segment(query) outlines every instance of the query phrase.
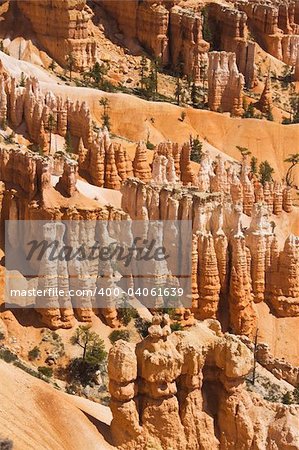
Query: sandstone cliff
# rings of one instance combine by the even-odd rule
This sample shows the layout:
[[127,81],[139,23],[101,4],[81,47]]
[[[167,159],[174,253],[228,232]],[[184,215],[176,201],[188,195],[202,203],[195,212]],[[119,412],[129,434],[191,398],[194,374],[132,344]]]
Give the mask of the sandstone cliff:
[[289,2],[285,1],[269,4],[262,2],[248,2],[240,1],[236,3],[238,8],[246,13],[248,18],[248,26],[254,33],[260,43],[265,49],[269,53],[289,65],[295,66],[298,55],[298,44],[299,40],[298,31],[298,17],[295,13],[295,2]]
[[243,110],[243,98],[244,76],[240,74],[237,67],[235,54],[223,52],[210,52],[209,55],[208,81],[209,85],[208,96],[208,101],[210,109],[214,111],[229,112],[237,116],[242,114]]
[[[216,321],[208,321],[197,325],[191,332],[170,334],[169,317],[154,316],[148,337],[136,345],[119,340],[109,352],[108,370],[110,382],[109,387],[112,399],[110,405],[113,417],[111,428],[114,442],[120,449],[146,449],[149,442],[156,448],[162,449],[169,448],[180,450],[249,448],[256,446],[270,450],[274,441],[278,448],[290,448],[296,445],[296,408],[264,401],[259,396],[250,394],[245,387],[244,381],[252,366],[252,354],[248,349],[237,337],[227,334],[222,334]],[[276,433],[283,423],[288,436]]]
[[190,9],[176,5],[177,1],[173,1],[165,0],[161,2],[143,1],[136,0],[131,1],[129,5],[125,4],[121,1],[101,0],[96,0],[116,21],[121,31],[127,36],[136,38],[139,42],[153,57],[158,59],[163,66],[171,66],[173,70],[182,72],[187,75],[197,77],[201,58],[206,58],[206,53],[209,49],[209,45],[203,38],[202,30],[203,22],[201,14],[193,9]]
[[47,51],[49,55],[63,67],[67,67],[67,59],[71,54],[73,58],[73,70],[82,70],[92,66],[96,60],[96,42],[90,35],[89,26],[90,20],[93,14],[91,10],[86,4],[86,0],[53,0],[49,1],[37,0],[29,0],[25,2],[21,0],[17,2],[20,12],[29,19],[39,42]]

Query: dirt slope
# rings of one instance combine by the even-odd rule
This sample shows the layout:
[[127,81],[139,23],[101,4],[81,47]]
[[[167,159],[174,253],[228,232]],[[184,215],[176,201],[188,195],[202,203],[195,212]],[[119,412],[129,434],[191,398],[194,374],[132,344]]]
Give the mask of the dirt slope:
[[[14,450],[80,450],[88,448],[95,450],[108,450],[113,448],[98,431],[103,425],[98,419],[89,419],[98,405],[92,404],[89,409],[89,416],[85,415],[74,402],[69,400],[66,395],[49,386],[44,382],[34,378],[13,366],[0,361],[0,437],[13,439]],[[102,415],[104,406],[100,406]]]

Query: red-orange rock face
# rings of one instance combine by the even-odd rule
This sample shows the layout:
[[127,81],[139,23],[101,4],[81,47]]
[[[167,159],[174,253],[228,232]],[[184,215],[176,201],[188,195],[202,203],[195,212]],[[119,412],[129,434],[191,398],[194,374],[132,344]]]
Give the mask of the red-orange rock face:
[[203,39],[202,30],[202,18],[201,14],[193,10],[174,5],[178,1],[164,0],[161,2],[136,0],[125,3],[121,1],[98,0],[99,4],[104,7],[117,22],[120,29],[126,36],[135,37],[146,50],[154,57],[159,59],[160,63],[164,66],[172,66],[173,70],[179,71],[183,70],[183,74],[197,76],[201,53],[206,53],[209,49],[209,44]]
[[241,115],[243,111],[243,98],[244,76],[240,74],[237,67],[235,54],[223,52],[210,52],[209,55],[208,82],[209,83],[208,100],[210,109],[214,111],[229,112],[235,115]]
[[[281,425],[288,431],[288,444],[296,442],[295,409],[281,408],[280,404],[267,402],[257,395],[252,395],[245,387],[245,378],[252,366],[252,352],[236,336],[221,333],[219,323],[213,320],[198,324],[196,328],[187,333],[179,333],[170,334],[169,317],[155,315],[147,337],[136,345],[120,340],[110,350],[108,360],[109,388],[111,396],[110,406],[113,417],[111,427],[114,444],[125,450],[146,448],[146,443],[150,442],[156,449],[193,450],[209,448],[216,449],[249,448],[257,443],[266,449],[273,438],[284,448],[285,435],[279,435],[277,431]],[[212,393],[202,387],[212,385]],[[220,433],[216,438],[215,428],[220,429]],[[213,403],[213,415],[209,412]],[[177,431],[173,434],[173,425]]]
[[60,64],[65,67],[67,63],[66,59],[71,53],[74,59],[73,69],[81,70],[89,67],[96,61],[96,43],[90,36],[88,26],[93,13],[86,4],[86,0],[53,0],[49,1],[37,0],[29,0],[27,1],[18,1],[18,7],[22,13],[29,19],[40,43],[44,46],[51,56]]

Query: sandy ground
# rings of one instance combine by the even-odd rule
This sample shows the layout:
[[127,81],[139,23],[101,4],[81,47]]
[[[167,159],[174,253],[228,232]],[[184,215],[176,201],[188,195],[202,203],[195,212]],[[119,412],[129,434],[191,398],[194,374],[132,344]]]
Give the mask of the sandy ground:
[[[14,446],[14,450],[80,450],[84,449],[107,450],[115,448],[108,443],[110,439],[108,425],[111,418],[111,412],[104,407],[88,401],[76,403],[76,400],[50,387],[46,383],[31,376],[13,366],[0,361],[0,437],[12,439]],[[102,429],[105,437],[101,433]]]
[[26,61],[19,60],[0,51],[0,58],[2,62],[4,67],[10,74],[18,79],[21,77],[21,73],[23,72],[25,76],[34,76],[38,78],[38,80],[44,82],[52,84],[53,83],[57,83],[59,79],[54,75],[50,75],[47,71],[40,67],[37,67],[36,65]]
[[[82,180],[78,180],[76,186],[79,192],[85,196],[91,199],[96,200],[99,204],[99,206],[106,205],[110,204],[116,208],[121,208],[121,200],[122,194],[118,191],[110,189],[102,188],[92,185],[87,182]],[[59,176],[52,176],[52,185],[55,187],[59,180]]]

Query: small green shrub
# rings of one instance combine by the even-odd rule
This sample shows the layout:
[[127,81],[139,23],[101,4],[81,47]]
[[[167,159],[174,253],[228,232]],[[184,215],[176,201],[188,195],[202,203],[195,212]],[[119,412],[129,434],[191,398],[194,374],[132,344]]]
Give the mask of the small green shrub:
[[109,339],[112,344],[116,342],[118,340],[123,339],[121,340],[129,341],[130,339],[130,334],[128,330],[115,330],[109,335]]
[[184,111],[182,111],[179,119],[181,122],[185,122],[184,121],[186,117],[186,112]]
[[289,405],[293,403],[292,393],[289,391],[285,393],[282,397],[282,403],[286,405]]
[[293,392],[293,395],[294,403],[299,404],[299,387],[296,387]]
[[153,150],[155,149],[155,145],[149,141],[147,141],[146,144],[147,149],[149,150]]
[[135,326],[141,337],[144,338],[148,335],[148,329],[151,325],[151,322],[144,319],[140,317],[139,317],[135,319]]
[[176,331],[182,331],[183,329],[183,328],[180,323],[176,322],[175,322],[171,324],[170,327],[173,332]]
[[28,357],[30,361],[32,361],[36,359],[40,356],[40,351],[38,347],[36,346],[28,352]]
[[55,341],[60,340],[61,340],[61,339],[58,333],[54,331],[52,333],[52,337]]
[[15,133],[13,132],[8,136],[4,137],[4,140],[6,144],[14,144],[15,142]]
[[22,362],[18,360],[17,360],[13,362],[13,365],[19,368],[30,375],[36,378],[40,379],[44,379],[44,381],[48,381],[46,380],[45,380],[42,374],[35,370],[29,367],[25,364]]
[[4,360],[5,362],[10,363],[17,360],[17,355],[16,355],[9,350],[7,349],[0,349],[0,358]]
[[43,366],[39,366],[38,368],[38,372],[43,375],[47,377],[48,378],[49,378],[53,376],[53,369],[51,367]]
[[122,323],[126,326],[132,321],[130,320],[137,318],[139,315],[136,309],[130,306],[128,305],[130,304],[124,304],[122,307],[118,308],[118,317]]

